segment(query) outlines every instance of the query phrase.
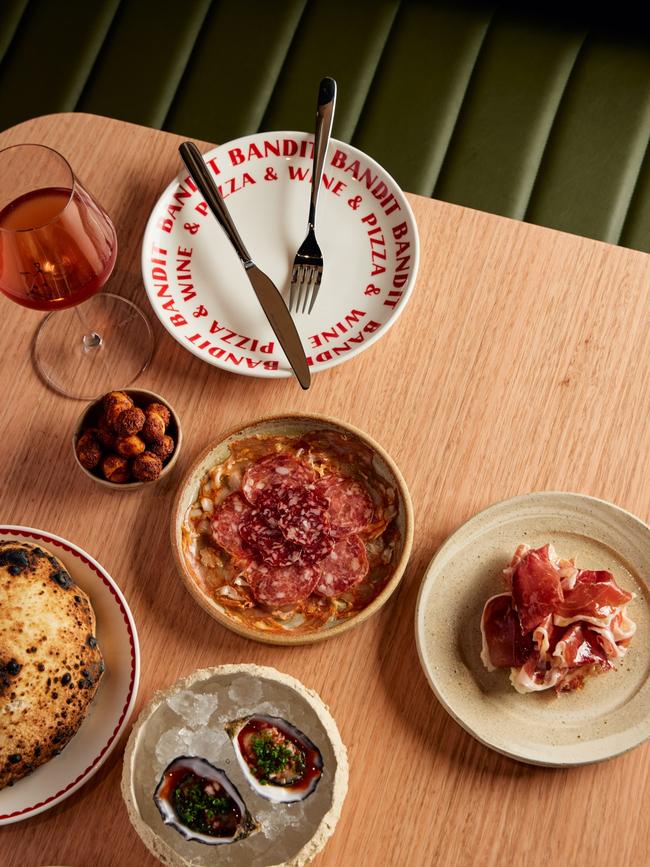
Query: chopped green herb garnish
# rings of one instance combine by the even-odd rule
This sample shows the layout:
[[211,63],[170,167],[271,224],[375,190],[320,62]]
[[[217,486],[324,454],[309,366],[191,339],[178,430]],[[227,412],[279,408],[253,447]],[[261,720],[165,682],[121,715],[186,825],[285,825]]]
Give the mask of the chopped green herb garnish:
[[304,770],[305,762],[302,752],[288,746],[286,742],[278,742],[270,735],[261,734],[252,738],[251,744],[255,759],[255,770],[258,780],[263,784],[283,775],[284,771],[291,770],[291,776],[300,776]]
[[213,822],[220,817],[226,818],[230,816],[233,806],[229,797],[207,794],[200,784],[194,782],[179,785],[173,793],[174,807],[179,818],[187,827],[205,834],[214,833]]

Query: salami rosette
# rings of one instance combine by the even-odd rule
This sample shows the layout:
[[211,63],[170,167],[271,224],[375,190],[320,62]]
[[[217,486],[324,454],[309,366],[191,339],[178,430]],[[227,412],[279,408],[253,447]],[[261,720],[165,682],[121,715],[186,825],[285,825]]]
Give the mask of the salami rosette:
[[196,540],[190,551],[203,582],[219,606],[239,611],[240,620],[273,631],[304,632],[343,621],[367,606],[381,591],[390,575],[399,543],[395,489],[374,464],[372,451],[350,435],[321,430],[303,435],[249,436],[229,444],[230,456],[208,470],[202,481],[199,497],[189,511],[188,539]]
[[241,523],[239,532],[245,550],[251,560],[258,560],[276,567],[289,566],[300,561],[301,553],[300,548],[292,543],[287,541],[278,528],[269,525],[258,511],[252,510]]
[[267,489],[257,498],[256,508],[270,527],[277,527],[287,542],[300,548],[302,563],[314,563],[328,555],[333,545],[330,529],[327,500],[317,492],[306,487],[292,486],[277,486]]

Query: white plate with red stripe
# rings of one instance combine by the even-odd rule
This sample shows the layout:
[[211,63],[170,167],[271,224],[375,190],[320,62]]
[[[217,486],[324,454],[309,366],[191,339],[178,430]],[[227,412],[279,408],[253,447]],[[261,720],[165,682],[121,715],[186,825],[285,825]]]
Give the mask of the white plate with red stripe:
[[[332,139],[326,160],[317,216],[317,236],[324,258],[322,285],[312,313],[293,313],[312,372],[323,371],[359,354],[382,337],[404,309],[413,288],[419,262],[419,241],[415,220],[406,197],[392,177],[371,158],[347,144]],[[142,250],[142,273],[148,298],[161,323],[180,344],[206,362],[232,372],[265,378],[288,377],[292,373],[229,241],[184,170],[167,187],[153,209],[145,231]],[[287,300],[293,259],[306,233],[312,163],[313,137],[303,132],[269,132],[244,137],[209,150],[204,156],[254,262],[266,272]]]
[[140,666],[139,644],[135,625],[130,609],[119,587],[102,566],[78,546],[60,537],[42,530],[19,526],[0,526],[0,541],[14,541],[35,543],[51,551],[64,565],[77,585],[88,594],[96,616],[96,634],[106,667],[98,691],[80,728],[62,752],[27,776],[0,791],[0,826],[18,822],[43,812],[71,796],[99,770],[115,747],[129,720],[137,694]]

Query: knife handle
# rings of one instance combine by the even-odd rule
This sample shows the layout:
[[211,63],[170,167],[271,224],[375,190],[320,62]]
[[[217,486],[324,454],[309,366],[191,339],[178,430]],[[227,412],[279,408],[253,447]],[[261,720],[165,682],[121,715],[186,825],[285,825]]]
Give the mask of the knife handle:
[[336,100],[337,87],[335,79],[327,77],[321,80],[319,87],[316,116],[311,197],[308,222],[310,227],[314,228],[316,211],[322,176],[324,163],[330,139]]
[[179,146],[180,155],[188,171],[212,212],[229,239],[246,269],[252,267],[253,262],[235,225],[224,201],[215,183],[197,146],[192,141],[186,141]]

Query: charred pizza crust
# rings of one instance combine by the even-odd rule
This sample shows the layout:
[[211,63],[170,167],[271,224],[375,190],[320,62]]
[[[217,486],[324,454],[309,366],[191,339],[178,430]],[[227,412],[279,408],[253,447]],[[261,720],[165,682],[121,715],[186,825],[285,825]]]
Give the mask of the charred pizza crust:
[[95,616],[87,595],[75,585],[62,563],[46,549],[28,543],[0,542],[0,788],[10,785],[60,753],[80,727],[98,687],[105,667],[95,634]]

